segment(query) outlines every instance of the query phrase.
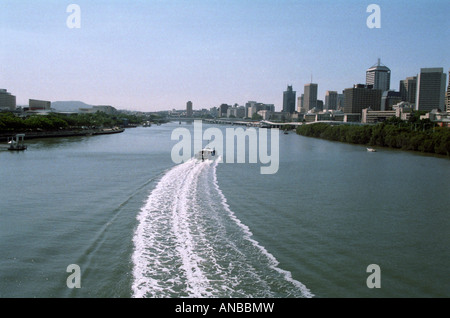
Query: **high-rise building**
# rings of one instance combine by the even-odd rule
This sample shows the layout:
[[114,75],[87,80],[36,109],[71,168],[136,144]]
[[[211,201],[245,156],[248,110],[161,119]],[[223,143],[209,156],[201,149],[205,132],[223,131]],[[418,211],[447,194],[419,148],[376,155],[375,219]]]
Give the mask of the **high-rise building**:
[[324,101],[322,100],[317,100],[316,106],[317,110],[322,111],[323,111],[324,107]]
[[430,111],[434,109],[439,109],[444,112],[445,102],[445,95],[446,75],[443,71],[443,68],[421,68],[420,73],[417,78],[417,89],[415,106],[415,110],[422,111]]
[[363,109],[370,108],[373,110],[381,110],[381,103],[382,91],[379,89],[374,89],[371,85],[357,84],[352,88],[348,88],[344,90],[344,113],[357,113],[361,114]]
[[450,112],[450,70],[449,73],[449,81],[446,94],[446,111],[449,112]]
[[252,118],[253,114],[256,113],[256,106],[257,102],[255,101],[248,101],[245,106],[246,112],[246,117],[248,118]]
[[326,91],[325,98],[325,108],[328,110],[336,110],[337,108],[337,103],[338,95],[337,91]]
[[379,89],[383,91],[386,91],[390,89],[390,82],[391,70],[387,67],[383,65],[381,65],[380,60],[381,59],[378,59],[378,63],[370,68],[366,71],[366,85],[373,85],[374,90],[375,89]]
[[297,112],[300,113],[304,112],[303,106],[304,98],[304,94],[301,94],[301,96],[297,98]]
[[344,98],[344,94],[338,94],[337,99],[337,109],[341,109],[341,111],[344,107],[344,103],[345,99]]
[[188,101],[186,105],[186,117],[190,117],[189,118],[193,116],[193,103],[190,101]]
[[219,107],[219,117],[225,117],[227,116],[227,112],[228,108],[232,107],[231,106],[227,104],[221,104]]
[[303,105],[306,111],[308,111],[312,109],[317,107],[317,100],[318,84],[313,83],[309,83],[304,86],[304,96]]
[[0,89],[0,109],[13,110],[17,109],[16,108],[16,96],[12,95],[5,89]]
[[390,90],[389,91],[385,91],[382,93],[381,104],[381,111],[388,111],[393,110],[393,106],[397,104],[402,101],[401,94],[402,93]]
[[283,112],[289,113],[293,113],[295,112],[296,92],[294,91],[293,90],[291,85],[287,85],[287,90],[283,92]]
[[415,76],[413,77],[408,77],[404,80],[400,81],[399,91],[401,95],[402,101],[405,101],[414,104],[416,99],[417,83],[417,77]]

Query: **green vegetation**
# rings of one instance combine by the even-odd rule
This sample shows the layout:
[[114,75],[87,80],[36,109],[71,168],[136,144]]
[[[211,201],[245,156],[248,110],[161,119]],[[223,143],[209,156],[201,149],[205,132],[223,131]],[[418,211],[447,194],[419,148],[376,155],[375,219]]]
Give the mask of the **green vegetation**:
[[280,129],[284,131],[288,131],[294,129],[294,126],[289,124],[285,124],[287,125],[282,125]]
[[262,120],[263,118],[262,116],[256,113],[255,112],[252,116],[252,120]]
[[321,138],[333,141],[337,141],[358,144],[362,144],[372,146],[387,147],[405,150],[410,150],[443,155],[450,156],[450,129],[446,127],[436,127],[435,124],[428,120],[420,120],[417,113],[408,121],[402,121],[398,118],[394,117],[382,123],[374,125],[332,125],[323,123],[319,123],[299,126],[296,133],[304,136]]
[[26,118],[16,117],[13,113],[8,112],[4,113],[0,113],[0,133],[7,133],[23,131],[50,131],[70,129],[97,128],[109,128],[117,126],[121,127],[128,124],[135,125],[141,125],[144,121],[163,122],[160,118],[155,115],[147,116],[142,116],[120,113],[109,115],[103,112],[92,113],[88,114],[72,114],[68,115],[52,113],[46,116],[40,115],[32,115]]

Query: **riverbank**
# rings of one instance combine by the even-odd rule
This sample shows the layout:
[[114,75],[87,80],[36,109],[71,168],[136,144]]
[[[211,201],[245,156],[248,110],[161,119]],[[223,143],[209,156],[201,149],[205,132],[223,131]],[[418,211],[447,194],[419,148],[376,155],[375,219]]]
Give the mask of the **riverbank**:
[[87,136],[101,135],[123,133],[125,129],[116,127],[118,128],[91,129],[75,130],[69,130],[47,131],[35,131],[19,132],[4,134],[0,134],[0,142],[4,142],[7,141],[8,137],[11,137],[21,133],[25,134],[25,140],[35,139],[42,138],[57,138],[64,137]]
[[335,126],[323,123],[299,126],[296,130],[297,134],[308,137],[312,137],[324,139],[332,141],[338,141],[353,144],[365,145],[372,147],[382,147],[442,155],[450,157],[450,129],[443,127],[437,127],[426,129],[413,129],[414,126],[402,123],[398,124],[385,123],[374,125],[364,125],[360,126],[350,125],[343,125]]

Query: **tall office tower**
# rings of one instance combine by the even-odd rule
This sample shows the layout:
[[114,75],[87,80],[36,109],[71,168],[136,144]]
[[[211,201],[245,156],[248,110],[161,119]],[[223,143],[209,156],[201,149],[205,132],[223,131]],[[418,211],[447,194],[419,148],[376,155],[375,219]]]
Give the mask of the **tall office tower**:
[[344,107],[344,103],[345,99],[344,98],[344,94],[338,94],[337,99],[337,109],[341,109],[341,111]]
[[248,118],[252,118],[253,115],[256,110],[256,106],[257,102],[255,101],[248,101],[245,106],[246,112],[246,117]]
[[0,89],[0,109],[11,110],[15,110],[16,108],[16,96],[12,95],[5,89]]
[[446,111],[449,112],[450,112],[450,70],[449,73],[449,81],[446,94]]
[[399,91],[401,95],[402,101],[405,101],[414,104],[416,99],[417,83],[417,77],[415,76],[413,77],[408,77],[404,80],[400,81]]
[[317,105],[316,107],[318,111],[323,111],[324,109],[324,104],[323,100],[317,100]]
[[338,96],[337,91],[326,91],[325,98],[325,108],[328,110],[336,110],[337,108],[337,102]]
[[308,111],[316,107],[317,107],[317,98],[318,84],[313,83],[309,83],[304,86],[304,96],[303,105],[306,111]]
[[382,91],[379,89],[373,89],[371,85],[357,84],[352,88],[348,88],[344,90],[344,100],[345,98],[344,107],[344,113],[362,113],[362,110],[370,107],[372,110],[377,111],[381,110],[381,103]]
[[232,107],[231,106],[227,104],[221,104],[219,107],[219,117],[225,117],[227,116],[227,112],[228,108]]
[[304,111],[304,94],[301,94],[301,96],[297,98],[297,112],[299,113],[303,113]]
[[297,92],[293,91],[292,86],[287,85],[287,90],[283,92],[283,112],[290,113],[294,113],[295,111],[296,93]]
[[445,95],[446,75],[443,71],[443,68],[421,68],[420,74],[418,75],[417,82],[417,90],[416,97],[415,110],[422,111],[430,111],[434,109],[439,109],[444,112],[445,102]]
[[375,89],[379,89],[383,91],[386,91],[390,89],[390,80],[391,72],[389,68],[385,66],[380,64],[380,59],[378,59],[378,63],[370,68],[366,71],[366,85],[373,85],[374,90]]
[[186,117],[190,117],[189,118],[193,116],[193,103],[190,101],[188,101],[186,105]]

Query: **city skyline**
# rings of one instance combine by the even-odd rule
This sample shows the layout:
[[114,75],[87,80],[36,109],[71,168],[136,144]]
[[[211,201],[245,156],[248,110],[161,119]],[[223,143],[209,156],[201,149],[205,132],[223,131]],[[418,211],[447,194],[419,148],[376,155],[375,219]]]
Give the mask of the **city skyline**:
[[283,90],[290,84],[300,97],[303,92],[303,86],[313,81],[318,84],[318,99],[323,100],[327,90],[340,92],[356,84],[365,82],[366,70],[379,59],[391,69],[391,89],[397,90],[400,80],[417,75],[421,68],[443,67],[446,73],[450,67],[448,37],[450,28],[446,1],[418,1],[413,3],[405,1],[376,1],[381,9],[381,29],[370,29],[366,24],[368,2],[354,1],[263,1],[244,3],[237,1],[192,1],[187,2],[101,1],[94,3],[75,1],[81,9],[81,25],[79,29],[69,29],[66,24],[68,4],[55,1],[3,1],[0,16],[0,34],[4,42],[0,51],[0,86],[17,97],[17,105],[26,104],[29,99],[57,101],[79,100],[93,105],[106,104],[122,109],[153,111],[186,108],[186,101],[191,100],[197,109],[215,107],[223,103],[243,105],[252,99],[275,105],[277,112],[283,108]]

